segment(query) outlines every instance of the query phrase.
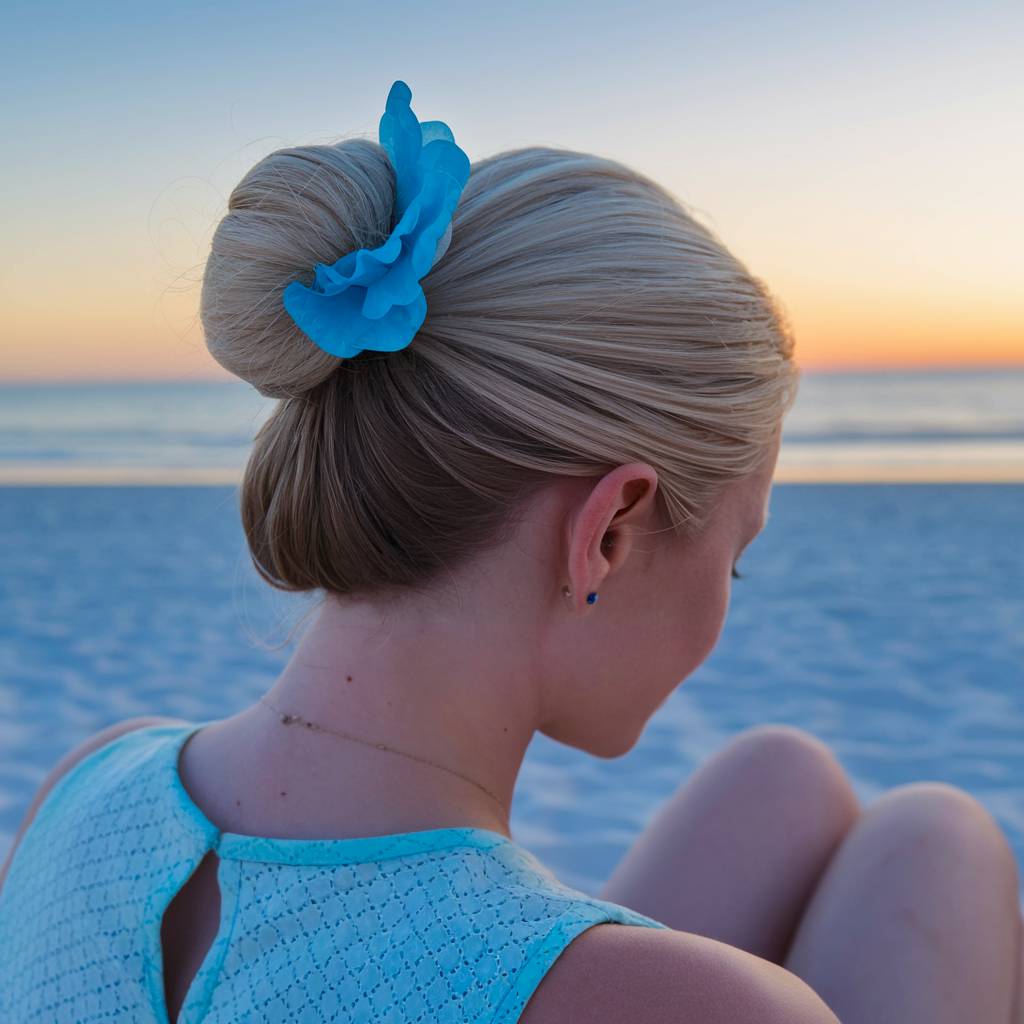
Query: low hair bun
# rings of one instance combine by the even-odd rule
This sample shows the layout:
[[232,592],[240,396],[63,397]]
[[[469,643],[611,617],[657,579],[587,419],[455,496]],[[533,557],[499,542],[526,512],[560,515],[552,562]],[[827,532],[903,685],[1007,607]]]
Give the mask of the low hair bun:
[[377,142],[355,137],[334,144],[292,147],[273,151],[251,168],[231,192],[227,211],[214,232],[202,282],[200,317],[207,347],[218,364],[253,385],[262,395],[272,398],[298,397],[327,380],[342,360],[320,348],[299,329],[282,305],[282,292],[293,279],[311,286],[316,262],[331,264],[349,251],[382,245],[392,230],[396,179],[386,151]]
[[218,362],[278,402],[255,436],[239,491],[241,518],[254,565],[265,581],[282,590],[384,600],[448,587],[458,569],[512,536],[523,508],[556,480],[598,477],[616,465],[643,460],[658,472],[659,525],[692,540],[711,522],[724,488],[762,466],[797,391],[794,339],[782,310],[766,286],[664,187],[617,160],[572,150],[533,146],[500,152],[474,162],[453,216],[452,245],[423,282],[429,313],[408,348],[341,359],[322,350],[300,330],[282,304],[289,281],[313,282],[315,263],[332,264],[349,251],[383,245],[393,228],[395,175],[386,149],[373,141],[349,140],[339,144],[280,150],[267,156],[242,179],[216,232],[203,286],[202,317],[210,350]]

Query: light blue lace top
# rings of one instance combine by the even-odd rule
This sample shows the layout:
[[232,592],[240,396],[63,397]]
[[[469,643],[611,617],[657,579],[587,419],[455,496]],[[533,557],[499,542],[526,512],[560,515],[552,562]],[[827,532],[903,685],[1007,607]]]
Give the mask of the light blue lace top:
[[594,924],[609,922],[667,928],[650,917],[563,885],[531,852],[498,832],[473,827],[445,828],[372,837],[322,840],[259,837],[219,831],[191,799],[178,774],[178,755],[187,738],[208,722],[148,726],[122,735],[84,758],[52,788],[17,848],[0,896],[0,1022],[168,1024],[159,933],[163,912],[211,848],[217,852],[221,908],[218,932],[185,998],[178,1022],[308,1024],[342,1020],[348,1024],[514,1023],[547,970],[572,939]]

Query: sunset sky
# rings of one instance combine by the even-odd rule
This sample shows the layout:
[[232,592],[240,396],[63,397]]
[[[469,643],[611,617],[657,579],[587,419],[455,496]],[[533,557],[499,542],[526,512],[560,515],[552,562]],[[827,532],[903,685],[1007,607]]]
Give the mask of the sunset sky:
[[444,119],[473,161],[505,148],[539,144],[594,151],[629,163],[667,185],[782,300],[797,334],[797,360],[807,368],[1024,364],[1022,143],[1024,4],[741,2],[588,3],[276,4],[6,4],[0,71],[5,96],[0,188],[5,199],[0,247],[0,380],[166,377],[180,380],[227,377],[205,350],[196,315],[203,260],[230,189],[250,166],[273,149],[358,133],[374,139],[388,88],[397,77],[409,83],[420,120]]

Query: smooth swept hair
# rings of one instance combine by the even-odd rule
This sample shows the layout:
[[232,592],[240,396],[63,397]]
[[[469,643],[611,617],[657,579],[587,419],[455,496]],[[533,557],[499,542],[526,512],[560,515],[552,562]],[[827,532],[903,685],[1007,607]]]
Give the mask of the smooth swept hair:
[[214,234],[202,284],[201,317],[207,347],[220,364],[279,402],[257,433],[240,489],[241,518],[259,575],[281,590],[384,597],[427,588],[507,535],[522,504],[558,477],[599,477],[619,464],[644,460],[658,472],[658,508],[666,528],[693,538],[705,527],[724,486],[755,470],[796,395],[799,376],[786,319],[766,287],[663,187],[622,163],[596,155],[543,146],[505,151],[475,163],[455,212],[450,249],[422,281],[428,308],[425,322],[407,348],[340,359],[321,350],[299,330],[282,306],[282,290],[293,279],[311,285],[315,262],[332,263],[349,250],[380,246],[393,228],[394,174],[384,148],[365,138],[348,138],[333,144],[283,148],[262,158],[235,187]]

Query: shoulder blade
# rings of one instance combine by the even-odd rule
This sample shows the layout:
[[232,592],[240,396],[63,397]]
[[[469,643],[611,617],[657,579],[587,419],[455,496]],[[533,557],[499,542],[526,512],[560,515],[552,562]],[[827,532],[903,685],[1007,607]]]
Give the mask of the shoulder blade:
[[589,1024],[620,1024],[625,1020],[639,1024],[839,1024],[838,1018],[805,982],[780,966],[722,942],[687,932],[616,924],[599,924],[583,932],[566,947],[534,992],[520,1018],[520,1024],[564,1024],[585,1019]]

